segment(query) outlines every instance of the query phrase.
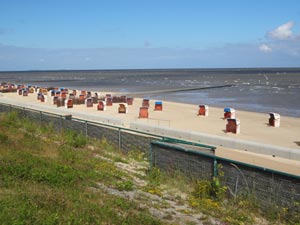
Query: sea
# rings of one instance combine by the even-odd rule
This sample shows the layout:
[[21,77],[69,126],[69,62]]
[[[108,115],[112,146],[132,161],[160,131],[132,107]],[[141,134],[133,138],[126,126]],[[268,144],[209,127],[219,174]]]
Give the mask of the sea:
[[[193,104],[205,104],[210,106],[235,108],[237,110],[243,110],[266,113],[275,112],[285,116],[300,117],[300,68],[244,68],[240,69],[236,68],[234,69],[151,69],[129,70],[72,70],[50,71],[34,71],[0,72],[0,82],[11,82],[19,84],[37,85],[44,87],[61,87],[73,89],[97,91],[104,94],[111,92],[118,92],[127,93],[128,96],[140,93],[140,97],[165,101],[169,101]],[[182,91],[164,92],[165,90],[181,89]],[[188,89],[183,92],[182,89]]]

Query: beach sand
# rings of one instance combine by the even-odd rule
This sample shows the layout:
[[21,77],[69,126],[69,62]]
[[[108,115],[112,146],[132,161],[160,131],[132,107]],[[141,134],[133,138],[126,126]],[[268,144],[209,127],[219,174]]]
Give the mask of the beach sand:
[[[154,111],[155,100],[150,99],[149,115],[149,119],[138,119],[139,109],[142,104],[142,99],[135,97],[133,106],[128,106],[128,114],[118,114],[119,103],[115,103],[111,106],[107,106],[105,111],[98,111],[95,103],[92,108],[88,108],[84,105],[74,105],[73,108],[61,110],[49,102],[50,98],[48,95],[48,102],[42,103],[38,101],[36,94],[31,94],[27,97],[20,96],[15,93],[3,93],[0,99],[4,102],[8,102],[19,105],[25,104],[30,107],[39,110],[45,110],[51,112],[65,114],[66,110],[71,114],[81,113],[83,119],[89,119],[96,120],[98,116],[102,116],[116,118],[122,121],[123,126],[129,128],[131,122],[137,122],[155,126],[185,131],[189,131],[204,133],[223,137],[227,137],[246,141],[250,141],[263,144],[267,144],[300,150],[300,118],[281,116],[280,127],[272,127],[268,125],[269,114],[243,111],[236,109],[236,117],[241,121],[241,130],[240,134],[226,133],[225,130],[227,121],[223,119],[223,108],[209,107],[209,115],[206,117],[197,115],[198,111],[198,105],[194,105],[170,102],[163,102],[163,111]],[[222,157],[267,168],[297,175],[300,175],[300,161],[285,159],[268,155],[264,155],[217,146],[216,155]]]

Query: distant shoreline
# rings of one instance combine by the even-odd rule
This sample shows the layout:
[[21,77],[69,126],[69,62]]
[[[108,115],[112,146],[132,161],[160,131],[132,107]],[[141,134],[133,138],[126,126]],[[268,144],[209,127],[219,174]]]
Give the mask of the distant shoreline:
[[80,72],[91,71],[89,72],[101,71],[105,72],[110,71],[164,71],[185,70],[189,70],[194,71],[192,70],[207,71],[258,71],[256,70],[265,71],[291,71],[289,72],[295,71],[300,72],[300,67],[252,67],[248,68],[242,67],[236,67],[232,68],[142,68],[122,69],[113,69],[115,68],[109,69],[59,69],[39,70],[4,70],[0,70],[0,73],[5,73],[26,72],[68,72],[68,71],[73,72],[77,71]]

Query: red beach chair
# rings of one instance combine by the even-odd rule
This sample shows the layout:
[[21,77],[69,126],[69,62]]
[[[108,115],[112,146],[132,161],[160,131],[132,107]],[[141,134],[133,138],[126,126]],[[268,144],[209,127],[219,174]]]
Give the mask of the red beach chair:
[[155,106],[154,110],[157,111],[162,111],[163,110],[163,106],[161,101],[157,101],[155,102]]
[[73,108],[73,99],[66,99],[65,102],[65,107],[68,108]]
[[140,107],[139,116],[139,118],[148,118],[149,114],[148,113],[148,107]]
[[105,111],[106,109],[106,102],[104,101],[99,101],[97,107],[98,111]]
[[142,106],[143,107],[149,107],[149,101],[151,100],[147,99],[143,99]]
[[45,102],[45,96],[43,95],[40,96],[40,101],[43,102]]
[[198,114],[200,116],[208,116],[208,113],[209,109],[207,105],[199,105],[199,109]]
[[107,97],[105,98],[106,102],[107,107],[108,106],[112,106],[113,105],[113,101],[112,97]]
[[224,108],[224,119],[228,119],[235,118],[235,110],[232,108]]
[[79,104],[84,104],[85,102],[85,95],[81,94],[79,96]]
[[226,131],[227,132],[229,132],[237,134],[240,133],[240,121],[237,119],[233,119],[229,118],[228,120],[227,118]]

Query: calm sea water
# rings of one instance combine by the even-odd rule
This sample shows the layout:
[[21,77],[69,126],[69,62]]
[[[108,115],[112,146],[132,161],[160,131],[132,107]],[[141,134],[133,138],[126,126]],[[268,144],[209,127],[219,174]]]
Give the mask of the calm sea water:
[[237,109],[262,112],[267,113],[273,111],[285,115],[296,117],[300,117],[300,68],[274,68],[270,69],[187,69],[153,70],[110,70],[88,71],[38,71],[16,72],[0,72],[0,82],[8,81],[18,83],[23,83],[42,86],[64,87],[78,89],[84,89],[106,93],[110,91],[125,92],[140,92],[158,90],[165,90],[179,88],[191,88],[232,84],[235,86],[230,87],[214,89],[156,94],[145,94],[144,97],[156,99],[172,101],[195,104],[207,104],[212,106],[225,107],[231,107]]

